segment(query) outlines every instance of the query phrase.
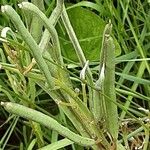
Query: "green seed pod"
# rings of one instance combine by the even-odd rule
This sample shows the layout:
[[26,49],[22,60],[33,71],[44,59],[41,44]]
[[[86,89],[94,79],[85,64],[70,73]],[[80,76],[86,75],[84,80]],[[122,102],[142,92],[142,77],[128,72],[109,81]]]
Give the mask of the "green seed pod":
[[40,112],[24,106],[16,103],[8,102],[1,102],[1,104],[5,109],[6,110],[11,113],[33,121],[40,123],[40,124],[45,126],[50,129],[52,129],[56,131],[60,134],[69,139],[80,145],[86,146],[90,146],[96,144],[96,143],[97,142],[92,139],[80,136],[81,135],[76,134],[60,124],[55,120],[49,116],[46,115]]

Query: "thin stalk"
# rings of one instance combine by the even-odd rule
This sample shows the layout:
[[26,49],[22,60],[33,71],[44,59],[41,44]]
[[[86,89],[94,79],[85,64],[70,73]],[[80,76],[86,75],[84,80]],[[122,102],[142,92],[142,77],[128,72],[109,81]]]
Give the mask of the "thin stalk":
[[5,149],[6,145],[12,134],[14,130],[19,119],[19,117],[14,117],[14,119],[9,128],[9,130],[5,140],[3,144],[2,149]]
[[74,47],[79,60],[82,67],[84,67],[87,61],[85,57],[82,49],[76,36],[72,26],[69,19],[68,14],[67,14],[65,6],[64,6],[61,18],[62,18],[64,24],[70,39]]
[[147,123],[147,128],[145,128],[145,136],[144,143],[143,150],[147,150],[148,148],[150,137],[150,130],[149,126],[150,128],[150,123]]
[[[122,73],[124,73],[128,74],[131,69],[133,66],[135,62],[128,62],[124,69],[123,69]],[[118,81],[119,84],[122,84],[124,80],[124,78],[120,76],[119,80]],[[117,85],[116,88],[119,88],[121,86]]]
[[[132,96],[136,98],[138,98],[142,100],[147,100],[147,98],[146,98],[142,95],[139,94],[138,96],[137,94],[130,91],[119,88],[116,88],[116,92],[119,92],[119,94],[124,94],[128,96]],[[131,102],[132,102],[132,101],[131,100]]]
[[[65,6],[63,6],[63,12],[61,17],[67,32],[71,41],[73,45],[77,55],[80,63],[83,68],[84,66],[85,65],[87,61],[85,57],[82,49],[76,36],[72,26],[69,19],[68,14],[67,14]],[[91,89],[88,85],[89,91],[89,102],[90,108],[92,111],[93,107],[93,89]],[[88,66],[87,71],[87,81],[88,81],[90,85],[94,85],[91,71],[90,70]]]
[[[129,88],[123,85],[119,84],[116,82],[116,84],[128,91],[138,96],[147,101],[150,101],[150,97],[146,96],[144,96],[144,95],[132,90],[132,89]],[[130,94],[129,93],[129,95],[130,95]]]
[[[57,22],[60,17],[63,10],[63,1],[65,0],[57,0],[57,2],[56,6],[51,15],[49,18],[49,20],[53,26],[55,26]],[[49,42],[51,36],[48,30],[46,28],[41,39],[40,44],[39,42],[39,47],[41,47],[42,51],[45,49]]]

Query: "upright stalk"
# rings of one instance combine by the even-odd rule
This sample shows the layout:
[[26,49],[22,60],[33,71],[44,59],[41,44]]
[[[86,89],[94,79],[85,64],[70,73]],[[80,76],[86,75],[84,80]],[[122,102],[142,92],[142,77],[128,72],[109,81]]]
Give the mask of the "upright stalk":
[[[61,17],[67,32],[69,36],[70,40],[71,41],[73,45],[77,55],[80,63],[82,67],[84,67],[87,61],[85,57],[82,49],[76,36],[72,26],[69,19],[68,14],[67,14],[65,6],[64,5],[62,15]],[[88,86],[89,92],[89,102],[90,108],[92,111],[93,107],[93,90],[92,88]],[[87,69],[87,79],[88,83],[92,86],[94,85],[93,80],[92,74],[88,66]]]
[[[53,26],[55,26],[57,22],[60,17],[63,10],[63,1],[65,0],[57,0],[56,8],[54,9],[50,17],[49,16],[49,20]],[[41,47],[42,51],[45,49],[49,42],[51,35],[47,29],[45,29],[45,30],[42,37],[40,42],[39,45]]]

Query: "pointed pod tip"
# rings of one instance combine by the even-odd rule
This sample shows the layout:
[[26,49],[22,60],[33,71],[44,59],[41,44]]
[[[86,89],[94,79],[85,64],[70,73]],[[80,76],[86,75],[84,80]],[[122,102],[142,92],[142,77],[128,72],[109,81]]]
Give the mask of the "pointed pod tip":
[[1,106],[5,106],[11,103],[9,102],[5,102],[1,101],[0,104]]
[[4,13],[5,11],[5,6],[1,6],[1,12]]
[[0,104],[1,106],[5,107],[11,104],[9,103],[11,102],[5,102],[1,101]]
[[0,105],[4,106],[5,104],[5,102],[1,102]]
[[6,38],[8,30],[9,31],[10,31],[12,30],[8,27],[6,27],[2,29],[1,33],[1,37]]
[[22,8],[22,3],[18,4],[18,7],[21,8]]
[[3,13],[8,9],[9,5],[5,5],[1,6],[1,12]]
[[17,7],[21,8],[25,8],[27,6],[29,6],[27,5],[31,3],[28,2],[23,2],[17,5],[19,6]]

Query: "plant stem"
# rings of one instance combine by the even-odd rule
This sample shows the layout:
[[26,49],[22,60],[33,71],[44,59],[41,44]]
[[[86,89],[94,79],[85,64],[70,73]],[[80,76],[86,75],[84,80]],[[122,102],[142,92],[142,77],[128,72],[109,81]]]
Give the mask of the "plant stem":
[[149,131],[150,127],[150,121],[148,124],[147,122],[147,126],[146,124],[147,128],[145,128],[145,136],[144,143],[143,150],[147,150],[148,148],[150,136],[150,129]]
[[[63,10],[63,1],[65,0],[57,0],[57,4],[55,9],[53,11],[50,17],[49,16],[49,20],[53,26],[55,26],[59,18],[60,17]],[[41,47],[42,51],[45,49],[48,44],[49,41],[51,36],[48,30],[46,28],[45,30],[42,37],[40,42],[39,45]]]
[[[80,63],[83,68],[84,66],[85,65],[87,61],[85,57],[81,47],[77,38],[74,31],[69,19],[68,14],[67,14],[65,6],[63,8],[63,12],[61,17],[63,21],[65,27],[71,41],[73,45],[77,55]],[[93,107],[93,89],[88,86],[89,90],[89,102],[90,108],[92,111]],[[87,71],[87,79],[89,83],[91,86],[94,85],[91,71],[90,70],[88,66]]]

